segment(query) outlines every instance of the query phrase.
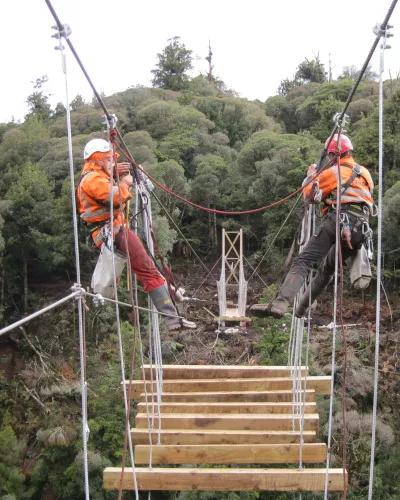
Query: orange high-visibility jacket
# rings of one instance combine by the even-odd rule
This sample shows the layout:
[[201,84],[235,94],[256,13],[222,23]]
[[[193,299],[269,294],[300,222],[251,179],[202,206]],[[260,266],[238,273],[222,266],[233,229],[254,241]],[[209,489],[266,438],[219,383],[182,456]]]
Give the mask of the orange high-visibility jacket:
[[114,234],[118,233],[119,229],[125,223],[124,211],[124,203],[132,197],[126,182],[120,182],[119,185],[112,180],[103,169],[103,168],[94,161],[85,161],[82,173],[81,179],[77,189],[77,194],[78,208],[82,221],[89,225],[89,229],[91,229],[91,235],[96,246],[100,247],[102,243],[100,236],[101,229],[110,219],[110,190],[111,184],[119,189],[114,189],[113,202],[113,226]]
[[[364,166],[360,166],[360,175],[356,176],[348,187],[341,196],[341,204],[354,203],[366,203],[372,212],[373,206],[373,199],[372,195],[374,184],[371,176],[368,170]],[[337,180],[338,166],[335,164],[320,173],[316,180],[322,193],[322,200],[327,206],[335,205],[337,201]],[[340,160],[340,173],[342,186],[350,179],[353,173],[353,167],[358,163],[350,156]],[[311,182],[304,187],[303,194],[305,200],[312,202],[313,190]],[[316,171],[316,165],[310,165],[306,178],[303,182],[304,186],[312,177]]]

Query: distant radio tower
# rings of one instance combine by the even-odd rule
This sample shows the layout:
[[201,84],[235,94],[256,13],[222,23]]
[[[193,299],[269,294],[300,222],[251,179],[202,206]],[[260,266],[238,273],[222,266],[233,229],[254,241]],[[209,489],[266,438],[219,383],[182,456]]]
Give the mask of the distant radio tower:
[[211,81],[213,80],[212,69],[213,71],[212,58],[213,54],[211,48],[210,39],[209,42],[209,52],[207,57],[205,58],[208,62],[209,67],[208,70],[207,77],[209,81]]

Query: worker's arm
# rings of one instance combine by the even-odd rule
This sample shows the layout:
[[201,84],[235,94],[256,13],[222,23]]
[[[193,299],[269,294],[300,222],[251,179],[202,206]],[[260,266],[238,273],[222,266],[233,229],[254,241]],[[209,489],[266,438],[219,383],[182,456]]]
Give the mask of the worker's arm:
[[[102,204],[109,205],[110,197],[110,179],[104,175],[94,174],[85,180],[84,181],[82,187],[90,197]],[[132,183],[132,177],[128,175],[122,178],[118,186],[114,185],[113,188],[113,202],[114,206],[119,206],[132,197],[130,190]]]
[[321,201],[321,193],[319,187],[319,182],[316,176],[316,164],[313,164],[308,167],[307,176],[304,180],[302,184],[303,188],[303,196],[304,200],[310,203],[317,203]]

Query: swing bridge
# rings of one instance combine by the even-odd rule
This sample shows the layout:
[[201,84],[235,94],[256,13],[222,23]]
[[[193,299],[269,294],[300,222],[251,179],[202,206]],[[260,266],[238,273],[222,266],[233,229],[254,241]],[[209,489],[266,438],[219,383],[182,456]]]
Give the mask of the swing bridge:
[[[150,302],[146,308],[138,305],[136,281],[133,276],[130,303],[120,302],[114,270],[114,298],[99,297],[82,287],[79,258],[77,214],[74,193],[74,173],[66,56],[63,43],[68,45],[104,112],[111,144],[125,155],[136,173],[136,203],[141,204],[146,244],[154,254],[152,238],[151,196],[162,205],[154,191],[148,189],[140,180],[148,178],[156,187],[197,209],[223,216],[250,215],[278,206],[297,196],[281,227],[249,279],[253,277],[301,198],[302,187],[272,204],[245,211],[226,211],[204,207],[188,200],[154,178],[137,163],[129,151],[118,128],[114,116],[110,114],[70,40],[70,28],[62,24],[50,1],[45,1],[54,20],[65,79],[68,146],[76,272],[76,282],[68,296],[0,330],[0,336],[72,300],[76,300],[78,307],[83,462],[85,500],[90,498],[88,459],[87,387],[84,321],[84,299],[88,296],[115,305],[123,401],[125,412],[125,441],[121,466],[104,469],[103,479],[105,490],[118,490],[120,499],[124,490],[133,490],[137,500],[141,490],[178,491],[182,490],[323,492],[325,500],[330,492],[342,492],[346,497],[348,484],[345,456],[341,467],[331,468],[333,421],[334,379],[336,364],[336,344],[340,265],[337,244],[334,282],[331,375],[315,376],[309,374],[308,362],[310,335],[310,319],[292,317],[287,366],[163,365],[158,313]],[[337,118],[330,137],[342,132],[347,109],[376,48],[381,40],[379,144],[379,181],[378,204],[376,321],[373,410],[368,499],[372,499],[374,483],[374,465],[378,387],[381,279],[382,224],[383,120],[383,63],[390,18],[398,0],[393,0],[383,22],[377,30],[375,39],[356,82],[350,92],[344,108]],[[235,236],[224,230],[221,273],[218,285],[219,321],[245,321],[247,284],[243,269],[243,238],[241,230]],[[133,379],[134,367],[132,361],[129,377],[125,361],[120,324],[120,307],[131,308],[136,319],[140,361],[140,379]],[[318,441],[319,419],[317,401],[318,397],[329,397],[328,443]],[[149,363],[145,362],[138,311],[146,311],[149,315]],[[301,239],[303,246],[313,233],[313,209],[310,205],[304,214]],[[228,287],[236,284],[238,293],[237,306],[228,307],[226,299]],[[131,427],[132,402],[136,403],[135,427]],[[326,151],[322,151],[318,166],[322,165]],[[339,223],[337,219],[337,243],[340,238]]]

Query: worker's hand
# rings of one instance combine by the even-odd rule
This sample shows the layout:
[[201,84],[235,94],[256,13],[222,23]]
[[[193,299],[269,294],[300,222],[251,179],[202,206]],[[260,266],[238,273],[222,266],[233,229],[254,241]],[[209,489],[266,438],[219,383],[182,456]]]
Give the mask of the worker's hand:
[[308,168],[307,172],[307,176],[310,176],[315,174],[316,172],[316,164],[311,164]]
[[120,162],[122,163],[117,163],[117,168],[118,176],[121,177],[130,174],[130,163],[126,162]]
[[347,225],[343,227],[341,231],[341,237],[342,239],[346,244],[349,249],[353,250],[352,241],[351,228]]
[[317,203],[321,202],[322,198],[322,191],[320,190],[319,183],[318,181],[314,181],[312,185],[312,200]]
[[131,174],[127,174],[126,176],[125,174],[121,180],[121,182],[122,182],[128,185],[128,187],[132,187],[133,183],[133,178]]

